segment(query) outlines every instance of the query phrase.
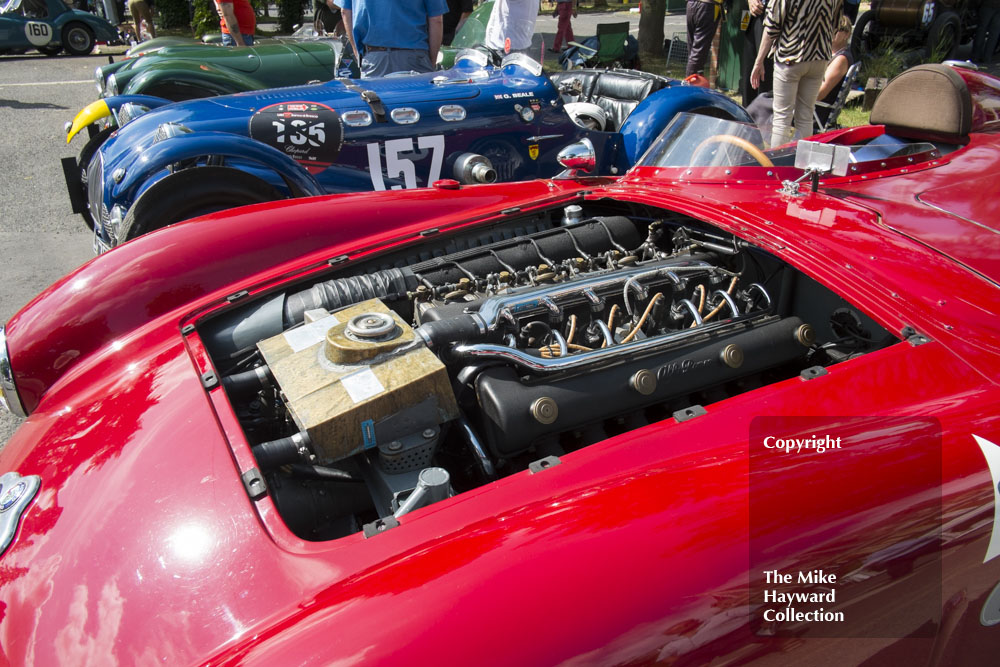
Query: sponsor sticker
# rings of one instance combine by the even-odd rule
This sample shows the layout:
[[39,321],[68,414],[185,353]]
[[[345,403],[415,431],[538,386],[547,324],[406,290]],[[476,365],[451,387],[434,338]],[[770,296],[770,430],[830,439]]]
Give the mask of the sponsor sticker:
[[252,138],[275,148],[307,167],[314,166],[327,166],[336,161],[343,143],[343,124],[339,114],[327,105],[310,102],[284,102],[262,108],[251,117],[249,124],[249,133]]

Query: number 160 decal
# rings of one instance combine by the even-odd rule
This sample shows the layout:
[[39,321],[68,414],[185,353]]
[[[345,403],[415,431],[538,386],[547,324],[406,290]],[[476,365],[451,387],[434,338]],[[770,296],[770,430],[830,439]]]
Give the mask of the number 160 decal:
[[[414,152],[414,144],[412,138],[391,139],[384,142],[385,165],[384,166],[385,176],[390,179],[402,179],[404,185],[392,185],[390,189],[417,188],[416,166],[413,160],[402,155]],[[416,150],[429,150],[431,159],[430,167],[426,182],[429,185],[440,179],[445,143],[443,135],[417,137]],[[368,143],[367,149],[371,179],[375,190],[386,190],[379,143]]]

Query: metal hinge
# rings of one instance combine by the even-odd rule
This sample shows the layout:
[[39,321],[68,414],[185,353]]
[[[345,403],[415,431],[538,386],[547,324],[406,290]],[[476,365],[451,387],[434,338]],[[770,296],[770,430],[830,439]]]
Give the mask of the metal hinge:
[[528,469],[530,474],[536,474],[551,468],[560,464],[561,460],[556,456],[548,456],[541,459],[531,462]]
[[219,385],[219,381],[217,375],[212,371],[207,371],[201,375],[201,380],[203,387],[207,390],[211,390]]
[[387,531],[400,525],[398,520],[392,515],[387,517],[378,519],[363,526],[363,534],[366,539]]
[[924,335],[917,332],[915,328],[909,325],[905,325],[901,331],[901,335],[903,339],[914,347],[930,342],[931,339]]
[[810,380],[827,374],[828,372],[826,368],[818,365],[804,369],[800,374],[800,378],[804,380]]
[[241,477],[245,488],[248,495],[252,501],[257,501],[267,495],[267,487],[264,479],[259,470],[255,467],[243,473]]
[[679,423],[693,419],[707,414],[707,410],[701,405],[696,405],[673,412],[673,418]]

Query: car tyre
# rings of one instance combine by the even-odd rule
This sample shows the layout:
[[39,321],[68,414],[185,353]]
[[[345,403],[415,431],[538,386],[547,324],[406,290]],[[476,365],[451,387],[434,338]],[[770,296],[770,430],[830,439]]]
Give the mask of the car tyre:
[[[80,172],[80,176],[85,192],[88,184],[87,171],[90,163],[96,153],[116,127],[107,127],[89,138],[80,153],[77,162]],[[81,214],[85,222],[90,229],[94,229],[94,222],[89,210],[85,210]]]
[[123,242],[183,220],[240,206],[276,200],[285,197],[279,191],[261,179],[234,168],[209,166],[186,169],[170,175],[156,183],[143,193],[128,211],[119,233],[119,242]]
[[79,56],[87,55],[91,53],[95,45],[95,39],[93,31],[83,23],[77,22],[68,23],[63,29],[62,34],[62,46],[70,55]]
[[933,20],[928,31],[926,46],[929,56],[936,61],[945,61],[953,56],[959,44],[961,31],[961,22],[957,12],[947,11],[942,13]]
[[851,49],[852,53],[856,59],[861,59],[873,51],[878,46],[874,42],[875,36],[873,30],[873,23],[875,19],[875,13],[872,11],[865,11],[858,19],[853,30],[851,41]]

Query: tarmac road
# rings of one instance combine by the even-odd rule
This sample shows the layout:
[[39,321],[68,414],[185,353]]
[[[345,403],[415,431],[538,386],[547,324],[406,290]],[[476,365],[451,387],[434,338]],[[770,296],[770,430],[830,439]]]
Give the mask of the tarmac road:
[[[121,53],[125,47],[105,48],[104,54],[81,57],[48,57],[35,53],[18,56],[0,56],[0,212],[0,323],[5,322],[46,287],[93,257],[91,235],[79,216],[71,213],[60,162],[61,158],[77,155],[86,140],[78,135],[70,145],[66,145],[63,127],[78,111],[96,98],[93,73],[96,67],[107,62],[107,52]],[[639,14],[620,12],[615,14],[582,14],[572,22],[578,40],[594,35],[597,23],[629,20],[633,34],[637,34]],[[547,48],[553,42],[557,20],[544,15],[538,18],[532,53],[536,57],[540,54],[543,39]],[[0,443],[6,443],[20,422],[5,411],[0,411]],[[668,32],[682,29],[683,16],[667,16]],[[547,59],[555,56],[546,52]]]
[[[0,57],[0,221],[0,322],[6,321],[45,287],[93,257],[91,235],[79,216],[71,213],[60,162],[61,157],[76,155],[85,141],[79,137],[70,145],[66,144],[63,126],[81,108],[95,99],[94,68],[107,62],[107,55],[46,57],[40,54]],[[0,441],[5,443],[19,422],[3,410],[0,419]]]

